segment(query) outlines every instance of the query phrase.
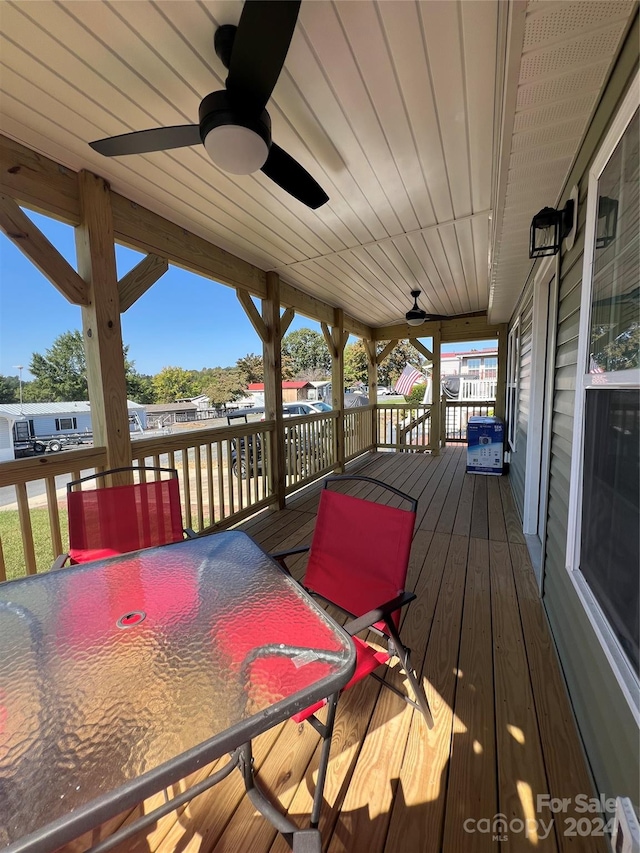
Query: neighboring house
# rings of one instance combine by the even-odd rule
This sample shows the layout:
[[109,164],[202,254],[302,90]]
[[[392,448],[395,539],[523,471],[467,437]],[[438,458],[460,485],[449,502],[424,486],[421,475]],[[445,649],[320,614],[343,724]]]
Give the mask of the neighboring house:
[[199,411],[208,411],[210,408],[210,398],[206,395],[202,394],[197,396],[189,398],[181,398],[175,401],[177,403],[193,403]]
[[471,379],[488,380],[497,380],[498,351],[497,346],[480,350],[475,349],[441,354],[441,376],[466,376]]
[[[314,385],[310,382],[302,380],[300,381],[282,381],[282,394],[283,402],[295,402],[300,400],[317,399],[311,395],[315,393]],[[250,383],[247,389],[248,393],[255,402],[255,405],[264,406],[264,383]]]
[[197,420],[197,415],[199,408],[196,402],[186,401],[172,403],[152,404],[147,406],[147,428],[155,428],[167,426],[176,423],[192,421]]
[[[92,435],[91,410],[88,400],[56,403],[28,403],[0,404],[0,460],[13,459],[16,447],[37,439],[62,439],[73,436],[86,436],[89,440]],[[129,421],[132,431],[144,429],[146,424],[146,406],[128,400]],[[10,439],[7,443],[7,427],[9,429]]]
[[330,402],[331,396],[331,381],[327,380],[322,381],[311,381],[314,391],[309,390],[309,400],[317,400]]
[[562,210],[575,187],[577,225],[556,255],[537,262],[522,285],[522,295],[509,323],[507,371],[507,435],[511,484],[585,749],[599,792],[609,797],[628,796],[637,805],[640,800],[638,773],[638,724],[640,717],[638,582],[639,569],[640,365],[638,342],[640,337],[639,138],[638,20],[637,16],[608,79],[576,159],[563,168],[564,182],[550,183],[548,204]]

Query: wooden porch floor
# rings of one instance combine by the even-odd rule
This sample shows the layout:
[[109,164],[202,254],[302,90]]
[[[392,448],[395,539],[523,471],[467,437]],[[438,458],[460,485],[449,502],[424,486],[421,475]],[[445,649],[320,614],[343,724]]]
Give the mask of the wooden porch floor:
[[[402,635],[412,648],[414,667],[422,672],[435,721],[434,730],[428,731],[420,714],[370,678],[345,694],[339,704],[321,824],[324,848],[333,853],[414,853],[509,849],[538,851],[603,850],[600,838],[566,835],[568,814],[558,814],[546,838],[551,811],[535,812],[539,793],[565,799],[593,792],[507,479],[466,475],[463,449],[447,448],[440,456],[376,454],[356,472],[376,477],[419,498],[418,518],[411,558],[409,585],[419,596],[408,609]],[[149,832],[119,847],[119,853],[205,853],[285,853],[289,848],[244,796],[240,776],[236,774],[161,821]],[[319,751],[319,738],[310,726],[287,722],[258,739],[254,745],[259,780],[295,823],[307,827]],[[309,542],[319,493],[317,486],[293,498],[284,512],[269,511],[241,526],[269,551]],[[499,841],[488,826],[499,812],[510,821],[541,818],[545,826],[527,831],[516,822]],[[351,493],[366,493],[368,487],[355,483]]]

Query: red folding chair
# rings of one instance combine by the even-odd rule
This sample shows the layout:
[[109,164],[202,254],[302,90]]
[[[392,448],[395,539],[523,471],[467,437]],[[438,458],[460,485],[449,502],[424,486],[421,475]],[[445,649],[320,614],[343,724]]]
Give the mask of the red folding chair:
[[[352,618],[343,626],[353,639],[357,654],[356,671],[345,690],[370,674],[422,713],[429,728],[433,728],[433,720],[424,689],[411,666],[408,649],[401,640],[399,630],[401,609],[417,596],[404,590],[418,502],[399,490],[371,478],[358,476],[328,477],[321,495],[312,544],[272,555],[286,570],[285,557],[309,550],[308,566],[302,584],[309,592],[336,606]],[[323,744],[311,820],[312,827],[318,824],[338,698],[337,694],[293,716],[296,723],[307,719],[323,738]],[[410,509],[391,506],[372,500],[354,497],[329,489],[330,485],[356,480],[372,484],[408,502]],[[378,675],[374,670],[394,657],[398,658],[411,686],[415,701]],[[382,651],[356,635],[366,630],[373,630],[385,641],[386,649]],[[324,704],[329,704],[326,723],[322,723],[314,714]]]
[[[52,568],[61,568],[68,560],[74,564],[179,541],[197,536],[192,530],[183,527],[177,470],[169,468],[139,466],[111,469],[67,483],[67,498],[70,552],[57,558]],[[90,489],[81,488],[82,484],[125,471],[140,475],[140,481],[125,485]],[[147,474],[152,474],[154,479],[146,479]]]

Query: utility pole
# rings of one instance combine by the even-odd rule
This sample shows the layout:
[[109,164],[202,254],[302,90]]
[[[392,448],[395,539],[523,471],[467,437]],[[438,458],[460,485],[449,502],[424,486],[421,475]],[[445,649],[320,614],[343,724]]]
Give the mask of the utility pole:
[[19,395],[20,409],[21,415],[23,410],[23,398],[22,381],[22,377],[23,365],[15,365],[14,368],[18,370],[19,374]]

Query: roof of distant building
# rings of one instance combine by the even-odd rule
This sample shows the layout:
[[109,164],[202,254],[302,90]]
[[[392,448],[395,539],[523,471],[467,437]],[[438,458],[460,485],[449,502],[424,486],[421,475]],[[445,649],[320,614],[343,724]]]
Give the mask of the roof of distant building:
[[496,345],[495,347],[491,347],[482,349],[475,349],[456,352],[452,352],[442,353],[441,360],[443,360],[461,357],[476,357],[493,356],[497,355],[498,349]]
[[[38,403],[11,403],[13,404],[4,403],[0,404],[0,412],[16,417],[24,416],[33,417],[39,416],[90,413],[91,409],[89,401],[72,401],[68,402]],[[147,408],[146,406],[132,401],[127,401],[127,406],[129,410],[142,410]]]
[[152,404],[146,407],[148,414],[153,414],[161,412],[167,412],[190,411],[197,410],[198,408],[196,404],[192,402],[173,402],[175,403]]

